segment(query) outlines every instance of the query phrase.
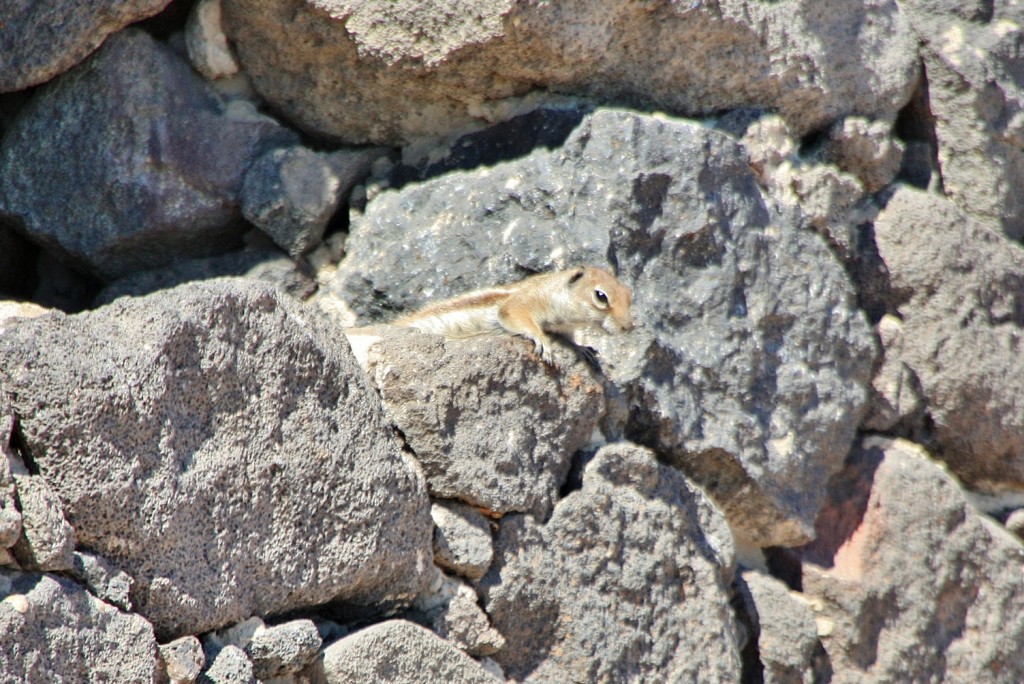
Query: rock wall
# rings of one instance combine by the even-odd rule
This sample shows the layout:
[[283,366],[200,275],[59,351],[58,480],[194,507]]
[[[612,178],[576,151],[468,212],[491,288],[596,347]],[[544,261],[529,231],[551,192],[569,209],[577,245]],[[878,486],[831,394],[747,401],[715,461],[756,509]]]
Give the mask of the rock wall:
[[[327,0],[190,0],[108,3],[14,1],[0,7],[0,532],[0,681],[226,682],[617,682],[1024,681],[1024,209],[1023,10],[1011,3],[753,0],[442,3]],[[387,325],[398,314],[466,291],[587,264],[609,269],[632,290],[634,329],[614,336],[584,330],[556,342],[554,365],[512,334],[456,340]]]

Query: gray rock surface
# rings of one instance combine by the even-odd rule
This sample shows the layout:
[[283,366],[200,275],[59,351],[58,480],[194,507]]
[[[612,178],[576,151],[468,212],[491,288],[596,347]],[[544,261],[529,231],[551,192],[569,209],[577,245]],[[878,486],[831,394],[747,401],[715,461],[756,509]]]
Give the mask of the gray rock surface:
[[205,658],[201,644],[197,637],[189,635],[159,646],[159,651],[164,673],[171,684],[191,684],[197,680],[205,664]]
[[76,541],[75,531],[66,519],[64,509],[57,495],[42,477],[24,474],[14,474],[17,507],[21,514],[21,535],[12,550],[20,565],[26,570],[45,571],[70,571],[74,564],[74,552]]
[[546,525],[536,525],[529,516],[506,516],[501,523],[495,563],[479,585],[486,611],[509,645],[495,657],[507,676],[516,681],[738,681],[740,670],[736,625],[728,603],[733,567],[732,536],[724,519],[701,492],[673,468],[659,463],[649,450],[623,443],[603,447],[586,467],[582,488],[561,500]]
[[426,629],[407,621],[391,620],[363,629],[327,647],[324,652],[324,670],[328,684],[346,684],[350,682],[388,682],[392,684],[417,684],[423,682],[445,682],[449,684],[493,684],[499,681],[469,656]]
[[314,623],[307,619],[300,619],[257,630],[244,649],[247,655],[252,662],[254,674],[260,681],[296,673],[311,663],[317,655],[322,643],[319,633]]
[[133,610],[130,595],[133,579],[126,573],[115,568],[105,559],[101,556],[86,552],[75,552],[71,572],[75,579],[88,588],[91,593],[101,599],[127,612]]
[[302,255],[318,245],[330,220],[356,183],[368,174],[375,159],[382,154],[382,150],[374,149],[343,151],[325,154],[298,146],[271,150],[257,159],[246,172],[241,194],[241,210],[246,219],[263,230],[285,251],[293,256]]
[[[224,0],[224,27],[259,92],[299,126],[318,134],[352,142],[402,143],[423,135],[444,134],[468,125],[498,119],[516,103],[501,102],[536,90],[594,97],[693,116],[711,114],[746,104],[780,110],[801,134],[821,127],[849,112],[891,121],[909,97],[916,73],[914,38],[897,3],[850,0],[830,3],[827,10],[814,3],[713,2],[640,4],[607,2],[541,3],[511,0],[480,6],[472,3],[370,2],[311,0],[302,3]],[[278,49],[283,40],[291,49]]]
[[749,637],[756,639],[759,660],[763,668],[762,679],[765,684],[810,684],[829,680],[830,670],[825,668],[818,657],[821,647],[814,614],[808,602],[797,599],[782,582],[769,575],[755,571],[743,571],[739,590],[754,621],[754,633]]
[[254,675],[253,665],[244,652],[239,647],[231,645],[215,649],[204,649],[204,656],[208,665],[201,673],[197,681],[201,684],[257,684],[258,680]]
[[[369,376],[381,395],[388,415],[423,468],[432,496],[456,499],[500,513],[525,510],[546,518],[568,472],[573,453],[587,443],[604,409],[603,384],[583,362],[576,362],[561,372],[553,372],[532,352],[532,344],[506,335],[447,341],[438,336],[388,328],[367,353]],[[573,352],[562,350],[570,359]]]
[[14,479],[11,464],[20,465],[11,446],[11,441],[15,424],[15,418],[9,398],[6,393],[2,382],[0,382],[0,566],[14,561],[8,550],[20,539],[22,528],[22,515],[17,505]]
[[169,4],[170,0],[104,0],[85,2],[78,0],[6,0],[0,8],[0,93],[21,90],[44,82],[74,66],[97,48],[111,34],[130,24],[155,14]]
[[872,437],[865,440],[833,484],[819,523],[819,539],[804,554],[803,590],[820,604],[818,622],[827,623],[822,640],[834,668],[833,682],[893,681],[1020,681],[1024,676],[1024,579],[1021,574],[1024,549],[1005,529],[974,510],[955,481],[918,446],[906,441]]
[[890,183],[899,171],[903,153],[903,144],[892,137],[892,122],[870,121],[860,117],[848,117],[830,129],[823,157],[828,161],[835,164],[841,171],[852,174],[858,178],[867,192],[872,193],[877,192]]
[[0,679],[3,683],[64,681],[155,682],[157,673],[157,645],[151,625],[140,616],[124,613],[96,598],[70,580],[56,575],[12,572],[0,569]]
[[453,172],[420,184],[379,192],[353,220],[345,258],[325,294],[346,302],[364,323],[385,320],[395,312],[476,288],[517,280],[527,273],[585,264],[617,264],[620,278],[633,288],[634,333],[612,337],[594,335],[585,341],[599,350],[603,368],[625,392],[630,413],[625,430],[631,439],[656,447],[709,491],[741,533],[762,545],[800,544],[809,541],[827,477],[839,468],[863,411],[874,353],[873,342],[843,268],[821,238],[769,214],[743,149],[726,135],[688,122],[602,109],[584,119],[559,150],[542,150],[476,174]]
[[139,612],[152,620],[162,640],[209,630],[253,614],[268,615],[334,600],[380,608],[412,597],[427,579],[432,557],[429,505],[421,474],[398,449],[385,425],[381,405],[337,331],[286,296],[260,283],[231,279],[188,285],[142,298],[124,299],[88,314],[36,318],[0,336],[0,377],[10,391],[28,452],[39,471],[59,495],[82,543],[134,577],[133,600]]
[[431,627],[438,635],[472,656],[481,657],[493,655],[506,646],[506,640],[491,624],[486,614],[479,605],[477,593],[467,585],[458,582],[454,593],[431,622]]
[[923,44],[920,54],[928,77],[928,113],[916,125],[931,129],[935,139],[943,191],[972,217],[1003,231],[1013,239],[1024,240],[1024,198],[1018,190],[1024,183],[1024,75],[1019,66],[1020,27],[1024,24],[1024,7],[1014,3],[936,1],[901,3],[904,13]]
[[239,251],[208,258],[180,260],[166,267],[138,272],[111,282],[99,292],[93,302],[94,307],[102,306],[124,296],[141,296],[189,282],[224,277],[238,277],[266,281],[300,300],[316,290],[316,282],[297,268],[293,260],[276,248],[255,245]]
[[487,570],[493,558],[493,546],[490,525],[484,516],[471,507],[457,502],[442,501],[433,503],[431,507],[431,516],[435,525],[433,542],[434,548],[434,563],[440,567],[471,579],[479,579]]
[[904,360],[903,350],[906,345],[914,346],[917,341],[906,337],[903,321],[887,313],[878,323],[877,330],[882,347],[883,359],[872,381],[871,404],[862,424],[864,429],[882,432],[892,429],[899,425],[914,426],[921,424],[925,405],[919,379],[911,367]]
[[989,491],[1024,488],[1024,371],[1019,352],[1024,324],[1024,248],[966,215],[948,199],[902,186],[875,220],[874,231],[879,253],[889,271],[895,306],[903,318],[901,343],[887,347],[887,363],[897,360],[909,368],[920,383],[925,409],[932,420],[938,456],[948,463],[955,474],[974,488]]
[[222,101],[180,58],[139,30],[127,30],[112,37],[90,60],[40,89],[18,115],[0,144],[0,213],[14,218],[29,238],[100,277],[110,279],[129,272],[166,265],[178,258],[213,255],[241,242],[242,225],[238,197],[247,165],[268,145],[294,141],[294,135],[268,119],[234,120],[225,113]]

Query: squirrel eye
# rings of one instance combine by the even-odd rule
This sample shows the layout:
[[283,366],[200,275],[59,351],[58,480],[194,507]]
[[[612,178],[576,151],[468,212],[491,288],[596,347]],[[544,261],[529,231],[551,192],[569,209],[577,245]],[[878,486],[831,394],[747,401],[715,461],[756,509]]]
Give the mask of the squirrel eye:
[[605,292],[600,289],[595,289],[593,294],[595,303],[597,307],[603,309],[608,308],[609,304],[608,298]]

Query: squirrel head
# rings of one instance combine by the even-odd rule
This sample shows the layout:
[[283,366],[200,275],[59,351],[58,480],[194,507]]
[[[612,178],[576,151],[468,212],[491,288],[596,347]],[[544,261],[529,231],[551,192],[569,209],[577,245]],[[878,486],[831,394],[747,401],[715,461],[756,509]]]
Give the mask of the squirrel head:
[[579,304],[588,308],[591,319],[609,333],[615,333],[632,329],[633,325],[631,310],[632,295],[630,289],[605,270],[593,266],[574,270],[570,273],[569,286],[576,295]]

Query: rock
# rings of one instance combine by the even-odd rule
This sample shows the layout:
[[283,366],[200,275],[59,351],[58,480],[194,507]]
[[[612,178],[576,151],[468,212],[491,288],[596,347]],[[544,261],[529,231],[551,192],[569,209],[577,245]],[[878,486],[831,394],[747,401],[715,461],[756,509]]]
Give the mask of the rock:
[[[8,551],[20,538],[23,524],[21,511],[17,508],[15,482],[12,470],[23,472],[24,468],[11,445],[11,441],[15,424],[15,418],[9,397],[5,393],[3,383],[0,381],[0,566],[12,564],[14,560]],[[12,462],[16,468],[11,467]]]
[[893,302],[903,319],[901,342],[887,349],[887,362],[902,362],[919,380],[938,454],[963,481],[981,491],[1024,490],[1024,368],[1018,360],[1024,322],[1024,248],[972,219],[943,197],[907,187],[898,188],[873,225],[878,250],[890,274]]
[[1005,528],[1020,539],[1024,540],[1024,509],[1018,509],[1009,514],[1005,522]]
[[506,642],[503,636],[492,627],[487,616],[479,606],[476,592],[467,585],[458,582],[454,593],[433,619],[431,625],[436,634],[472,656],[480,657],[493,655],[505,647]]
[[487,570],[493,558],[493,547],[490,526],[485,517],[470,506],[453,502],[434,502],[431,507],[431,516],[435,525],[433,541],[434,549],[434,562],[440,567],[471,579],[479,579]]
[[191,684],[197,680],[205,664],[205,658],[200,641],[194,636],[185,636],[166,644],[159,645],[159,654],[165,673],[171,684]]
[[17,323],[18,321],[30,318],[34,318],[48,313],[49,309],[30,302],[0,301],[0,334]]
[[101,45],[107,37],[128,25],[157,13],[169,4],[170,0],[105,0],[85,4],[71,0],[8,0],[0,10],[0,93],[25,89],[45,82],[75,65]]
[[1024,78],[1019,71],[1019,46],[1024,9],[1015,3],[969,3],[923,2],[900,5],[923,44],[920,51],[927,77],[928,108],[913,124],[929,130],[936,144],[943,192],[974,219],[1002,230],[1008,236],[1018,241],[1024,239],[1024,198],[1018,190],[1024,183]]
[[295,135],[266,120],[235,120],[224,113],[222,101],[178,56],[139,30],[127,30],[114,36],[87,62],[40,89],[20,113],[4,136],[0,150],[0,211],[21,223],[28,238],[107,281],[134,271],[163,266],[181,258],[209,256],[239,245],[243,228],[238,200],[246,167],[268,146],[293,142]]
[[740,670],[737,632],[728,597],[733,570],[732,536],[724,519],[701,492],[673,468],[659,463],[650,451],[624,443],[603,447],[585,469],[582,488],[561,499],[547,524],[537,526],[528,515],[506,516],[501,523],[495,563],[478,586],[494,627],[507,639],[507,647],[494,657],[510,679],[541,681],[615,681],[656,679],[666,681],[739,681]]
[[423,467],[432,496],[456,499],[497,512],[528,511],[546,518],[569,469],[573,453],[588,442],[603,410],[603,385],[582,362],[576,362],[561,373],[550,372],[533,352],[531,343],[507,335],[447,341],[440,337],[401,329],[383,331],[378,341],[368,348],[368,373],[383,399],[388,416]]
[[328,323],[273,288],[249,281],[227,279],[187,285],[145,297],[123,299],[90,313],[34,319],[0,336],[0,378],[10,393],[27,450],[40,472],[60,495],[81,543],[135,578],[132,595],[137,611],[152,621],[161,640],[207,631],[252,615],[271,615],[331,601],[381,610],[407,600],[419,592],[432,568],[431,526],[426,488],[418,469],[401,454],[384,423],[381,402],[356,365],[342,337]]
[[900,169],[904,145],[892,137],[892,122],[870,121],[860,117],[848,117],[830,129],[824,155],[826,160],[835,164],[842,171],[856,176],[869,194],[877,192],[890,183]]
[[319,245],[329,221],[357,181],[368,174],[372,163],[383,152],[378,149],[343,151],[324,155],[303,147],[291,147],[271,150],[257,159],[247,171],[241,193],[242,212],[246,219],[263,230],[285,251],[294,257],[304,254]]
[[408,621],[390,620],[359,631],[327,647],[324,652],[324,670],[328,684],[338,684],[350,682],[388,682],[392,684],[415,684],[428,681],[456,684],[493,684],[499,681],[471,658],[429,631]]
[[958,484],[917,445],[901,440],[870,437],[852,454],[844,471],[830,484],[829,499],[818,522],[819,539],[804,552],[803,591],[821,607],[816,619],[828,629],[818,629],[834,670],[832,682],[891,681],[1020,681],[1024,675],[1024,580],[1021,575],[1024,548],[1000,526],[980,515],[968,504]]
[[316,626],[311,620],[302,619],[291,621],[256,631],[244,650],[253,664],[254,675],[261,680],[265,680],[299,672],[316,658],[322,642]]
[[12,572],[0,569],[0,672],[16,676],[19,681],[38,682],[54,681],[56,675],[64,681],[153,682],[157,671],[157,646],[151,625],[140,616],[122,612],[94,597],[70,580],[56,575]]
[[705,487],[727,514],[733,527],[762,546],[800,544],[809,540],[828,476],[840,467],[863,412],[875,349],[845,270],[820,237],[771,217],[742,148],[726,135],[691,123],[601,109],[587,116],[557,151],[542,150],[475,174],[452,172],[423,183],[379,192],[352,221],[345,257],[323,295],[346,303],[362,322],[378,322],[430,300],[521,278],[524,274],[585,264],[618,264],[617,275],[632,287],[636,330],[626,335],[587,337],[585,342],[598,350],[603,368],[622,392],[628,423],[601,426],[608,439],[624,434],[656,449]]
[[14,474],[17,507],[21,514],[21,536],[13,547],[13,553],[24,570],[47,571],[70,571],[74,564],[74,552],[76,541],[75,531],[66,519],[60,499],[43,477]]
[[764,684],[798,682],[815,682],[828,681],[830,672],[818,658],[822,648],[814,615],[807,602],[797,599],[782,582],[768,575],[754,571],[744,571],[739,586],[739,591],[754,622],[752,638],[756,639],[758,656],[763,669]]
[[93,302],[94,306],[102,306],[124,296],[142,296],[189,282],[222,277],[235,277],[248,278],[272,284],[296,298],[303,299],[316,289],[316,283],[296,266],[295,262],[275,248],[254,246],[240,251],[202,259],[182,260],[163,268],[138,272],[110,283],[100,291]]
[[[259,93],[297,125],[320,136],[359,143],[398,144],[500,119],[529,106],[531,91],[579,95],[691,116],[704,116],[748,104],[779,110],[801,134],[820,129],[836,118],[851,113],[891,121],[910,95],[917,69],[914,39],[897,3],[850,0],[830,4],[826,11],[814,4],[786,5],[759,2],[655,4],[584,2],[568,5],[508,0],[482,8],[471,4],[309,1],[301,3],[224,0],[224,28]],[[283,40],[291,49],[278,49]]]
[[903,348],[907,344],[902,320],[887,314],[878,323],[877,330],[882,346],[884,358],[872,382],[872,399],[869,410],[862,423],[864,429],[879,431],[890,430],[900,423],[914,425],[920,424],[925,403],[921,395],[920,383],[914,372],[903,360]]
[[257,680],[254,675],[252,663],[238,646],[229,645],[215,650],[204,649],[204,656],[209,665],[200,675],[198,679],[199,684],[257,684]]
[[201,0],[193,6],[188,18],[185,30],[185,43],[189,59],[194,68],[208,80],[231,77],[239,72],[239,66],[221,26],[221,0]]
[[113,567],[107,560],[100,556],[86,552],[75,552],[71,571],[74,577],[88,588],[90,592],[99,598],[127,612],[132,610],[130,595],[133,580],[128,574]]

